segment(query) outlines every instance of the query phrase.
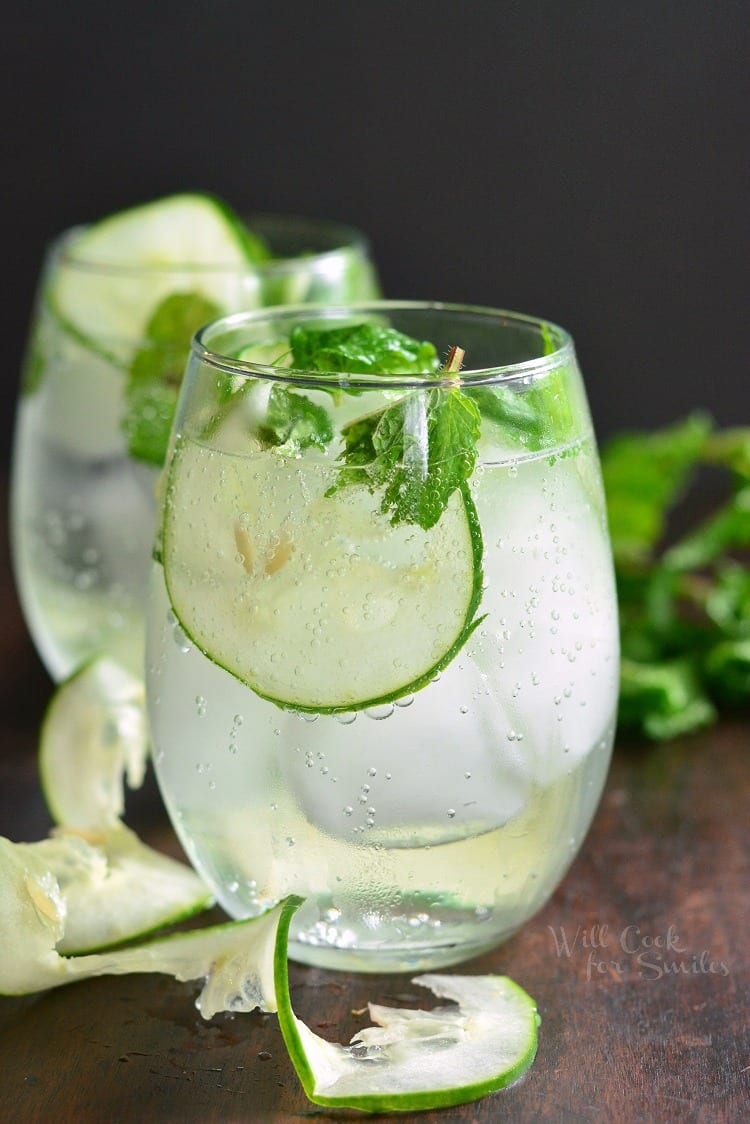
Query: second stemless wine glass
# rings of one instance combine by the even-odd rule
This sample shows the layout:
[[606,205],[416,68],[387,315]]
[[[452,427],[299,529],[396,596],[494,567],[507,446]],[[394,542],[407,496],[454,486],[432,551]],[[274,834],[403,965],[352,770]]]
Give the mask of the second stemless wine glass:
[[[291,892],[306,897],[291,931],[290,954],[314,965],[369,971],[408,970],[456,962],[498,944],[543,904],[575,856],[601,793],[612,744],[618,681],[617,609],[597,452],[572,343],[564,331],[534,319],[482,308],[381,301],[352,307],[279,309],[227,318],[202,329],[193,346],[172,439],[162,528],[155,553],[147,645],[147,691],[156,770],[170,814],[186,851],[231,915],[254,915]],[[428,366],[397,375],[386,345],[368,368],[365,347],[386,326],[406,335]],[[456,345],[466,350],[466,370],[434,365]],[[342,353],[342,327],[366,342]]]
[[109,654],[141,674],[145,591],[157,506],[155,491],[191,333],[216,314],[284,302],[345,300],[378,296],[378,284],[363,236],[347,226],[304,218],[262,215],[250,219],[251,229],[265,240],[274,258],[259,265],[207,261],[164,264],[156,251],[142,263],[89,256],[79,229],[68,232],[50,250],[40,286],[17,419],[12,482],[12,514],[15,569],[25,615],[37,647],[52,677],[61,681],[94,655]]

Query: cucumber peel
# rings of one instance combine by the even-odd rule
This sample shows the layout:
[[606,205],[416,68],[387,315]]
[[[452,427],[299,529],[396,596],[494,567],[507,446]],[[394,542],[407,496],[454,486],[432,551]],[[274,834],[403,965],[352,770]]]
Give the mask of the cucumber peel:
[[[68,955],[75,955],[116,945],[177,922],[213,904],[212,894],[192,869],[148,847],[129,829],[121,824],[108,832],[57,830],[47,839],[30,844],[2,842],[6,850],[10,847],[17,860],[28,868],[28,877],[42,887],[58,913],[63,926],[56,938],[56,951]],[[44,915],[54,921],[49,909],[33,891],[32,896]]]
[[[161,938],[143,944],[80,956],[60,955],[73,907],[78,913],[76,920],[79,933],[88,928],[99,931],[102,898],[90,874],[78,874],[81,892],[76,896],[54,874],[61,864],[59,850],[78,848],[74,835],[33,844],[16,844],[0,837],[0,945],[4,951],[0,963],[0,994],[17,995],[35,992],[84,978],[108,974],[123,974],[152,971],[172,975],[181,981],[201,979],[205,982],[197,1004],[205,1019],[222,1010],[249,1011],[260,1005],[264,1010],[274,1010],[273,961],[278,920],[284,907],[279,906],[255,920],[225,924]],[[124,915],[132,908],[133,895],[142,886],[142,870],[122,879],[115,896]],[[202,903],[206,904],[206,890],[193,875]],[[58,853],[50,862],[50,844],[58,844]],[[157,855],[159,868],[171,861]],[[192,873],[184,868],[178,879],[184,879]]]
[[[530,1067],[536,1054],[538,1018],[533,1000],[507,977],[423,975],[412,981],[459,1005],[430,1011],[395,1009],[370,1004],[370,1013],[377,1026],[361,1030],[347,1047],[321,1039],[293,1014],[288,977],[287,946],[290,919],[303,900],[290,896],[259,917],[172,935],[138,945],[80,956],[60,955],[70,899],[55,876],[45,844],[22,845],[0,838],[0,938],[5,953],[0,963],[0,994],[20,995],[99,975],[153,972],[172,975],[180,981],[203,980],[196,1006],[206,1020],[219,1012],[278,1011],[281,1033],[307,1097],[315,1104],[375,1112],[432,1109],[469,1102],[512,1083]],[[77,909],[96,912],[100,898],[96,893],[78,900]],[[123,885],[120,896],[127,909],[129,891]]]
[[[539,1018],[533,999],[508,977],[423,975],[411,981],[459,1005],[428,1011],[389,1008],[369,1003],[370,1017],[379,1025],[358,1031],[348,1047],[322,1039],[293,1014],[285,956],[276,956],[276,997],[280,1027],[291,1059],[308,1098],[321,1106],[359,1109],[370,1112],[393,1112],[435,1109],[469,1102],[513,1083],[532,1065],[536,1054]],[[291,911],[281,915],[277,942],[285,948]]]
[[50,813],[57,824],[82,829],[102,829],[115,826],[124,810],[124,776],[131,788],[140,787],[144,777],[148,752],[144,690],[142,681],[108,657],[100,657],[84,665],[57,689],[46,711],[40,737],[39,768],[41,785]]

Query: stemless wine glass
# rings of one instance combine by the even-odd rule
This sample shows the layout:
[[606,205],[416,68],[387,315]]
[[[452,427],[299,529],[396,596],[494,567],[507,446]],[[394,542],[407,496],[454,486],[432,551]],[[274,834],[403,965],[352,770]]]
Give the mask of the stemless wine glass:
[[[603,785],[613,740],[618,674],[617,609],[597,451],[572,342],[563,330],[530,317],[480,308],[409,302],[375,302],[343,307],[285,308],[224,318],[203,329],[194,341],[172,436],[162,527],[155,553],[147,633],[147,696],[157,774],[173,823],[189,856],[232,916],[254,915],[291,892],[305,897],[290,934],[290,956],[316,965],[367,971],[419,969],[457,962],[498,944],[543,904],[571,862],[589,825]],[[319,332],[362,325],[405,332],[424,356],[465,353],[465,370],[433,365],[426,374],[387,374],[376,364],[347,365]]]
[[[52,677],[61,681],[94,655],[106,653],[142,674],[144,602],[157,505],[155,490],[190,338],[199,324],[222,313],[277,303],[371,298],[380,294],[364,237],[341,224],[284,216],[262,215],[251,218],[251,228],[266,241],[274,257],[261,265],[160,264],[156,252],[152,264],[136,266],[126,261],[92,259],[79,247],[81,228],[65,233],[50,250],[40,286],[22,388],[16,430],[12,486],[12,516],[15,570],[24,612],[37,647]],[[80,323],[60,309],[59,293],[76,302]]]

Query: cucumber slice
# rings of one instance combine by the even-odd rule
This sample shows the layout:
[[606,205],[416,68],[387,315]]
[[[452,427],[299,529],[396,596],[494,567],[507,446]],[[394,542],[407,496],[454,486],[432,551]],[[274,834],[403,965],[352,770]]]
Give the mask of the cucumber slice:
[[85,665],[55,691],[43,721],[40,742],[39,770],[42,789],[51,815],[57,823],[69,827],[88,829],[108,828],[117,823],[124,810],[124,774],[130,788],[140,787],[144,777],[148,750],[143,683],[110,658],[99,658]]
[[[75,924],[80,934],[98,932],[101,894],[93,879],[81,875],[81,892],[76,898],[62,888],[44,849],[46,844],[22,845],[0,838],[0,957],[0,994],[22,995],[93,976],[154,971],[175,976],[179,980],[206,980],[197,1004],[205,1019],[220,1011],[275,1010],[274,959],[279,918],[288,907],[283,904],[256,919],[226,924],[162,938],[132,947],[74,957],[60,955],[59,948],[65,937],[74,908],[78,914]],[[126,919],[136,895],[141,895],[143,869],[133,868],[113,890],[106,904]]]
[[[87,917],[100,909],[100,896],[91,878],[83,874],[84,892],[76,899],[62,888],[50,859],[51,843],[70,847],[72,837],[24,846],[0,838],[0,940],[5,954],[0,959],[0,994],[20,995],[98,975],[153,971],[175,976],[179,980],[205,980],[196,1005],[206,1020],[221,1011],[277,1010],[283,1038],[306,1094],[313,1103],[375,1112],[425,1110],[464,1103],[511,1084],[530,1067],[536,1054],[538,1017],[533,1000],[507,977],[421,976],[412,981],[460,1005],[427,1012],[370,1006],[370,1015],[379,1026],[359,1031],[348,1048],[323,1040],[296,1018],[292,1009],[287,967],[287,945],[290,920],[302,899],[290,897],[259,917],[170,936],[128,948],[74,957],[59,955],[71,912],[77,910],[81,929],[85,930]],[[112,895],[126,914],[139,880],[125,878]]]
[[369,1003],[370,1017],[379,1025],[361,1030],[347,1047],[322,1039],[288,1011],[286,1003],[279,1003],[279,1019],[290,1056],[309,1099],[319,1105],[362,1109],[371,1112],[411,1111],[441,1108],[473,1101],[514,1082],[533,1064],[537,1047],[537,1013],[533,999],[508,977],[423,975],[411,981],[459,1005],[427,1011],[391,1008]]
[[[539,1017],[533,999],[508,977],[423,975],[411,981],[459,1005],[428,1011],[397,1009],[369,1004],[370,1017],[379,1025],[359,1031],[347,1048],[320,1038],[295,1016],[292,1008],[285,959],[277,954],[275,980],[279,1022],[288,1051],[307,1096],[313,1103],[328,1107],[355,1108],[371,1112],[412,1111],[441,1108],[472,1101],[515,1082],[532,1064],[536,1054]],[[279,943],[285,943],[291,912],[284,913],[279,926]]]
[[114,214],[81,231],[63,249],[54,266],[47,293],[50,306],[69,331],[94,350],[119,362],[125,362],[142,336],[150,314],[164,297],[178,291],[198,292],[228,312],[239,307],[252,308],[260,303],[260,282],[247,267],[265,261],[268,251],[223,202],[209,195],[185,193],[171,196]]
[[270,452],[248,457],[229,455],[180,439],[170,465],[165,512],[163,554],[166,585],[173,609],[189,639],[208,657],[259,694],[280,705],[301,711],[328,712],[368,708],[420,689],[451,661],[478,623],[475,617],[482,586],[480,527],[468,488],[454,492],[439,523],[428,532],[413,524],[394,527],[380,509],[380,498],[362,485],[328,493],[336,477],[336,470]]
[[63,830],[37,843],[16,845],[22,855],[41,862],[57,883],[65,907],[64,930],[56,945],[58,953],[74,955],[101,949],[130,940],[179,921],[213,904],[211,892],[191,868],[147,847],[123,824],[106,833]]

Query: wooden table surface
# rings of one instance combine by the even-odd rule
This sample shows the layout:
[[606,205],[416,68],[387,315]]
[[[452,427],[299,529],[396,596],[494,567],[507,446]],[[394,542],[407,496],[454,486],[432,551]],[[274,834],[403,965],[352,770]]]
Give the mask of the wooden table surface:
[[[552,900],[514,939],[460,971],[509,973],[536,998],[542,1017],[537,1060],[529,1073],[512,1088],[461,1108],[400,1117],[405,1121],[554,1122],[750,1121],[750,937],[750,839],[750,722],[739,717],[715,729],[660,747],[618,744],[600,811],[578,858]],[[91,980],[35,996],[0,999],[0,1122],[211,1122],[356,1119],[362,1114],[318,1110],[306,1100],[289,1061],[274,1017],[256,1014],[203,1021],[193,1006],[197,988],[156,975]],[[38,721],[51,688],[25,634],[10,578],[3,516],[0,570],[0,604],[4,625],[0,639],[0,834],[27,841],[43,837],[50,823],[37,786],[35,756]],[[406,976],[360,976],[292,966],[293,997],[297,1013],[323,1035],[345,1042],[360,1025],[352,1012],[369,1000],[424,999]],[[130,805],[128,820],[147,841],[177,855],[178,848],[151,780]]]

